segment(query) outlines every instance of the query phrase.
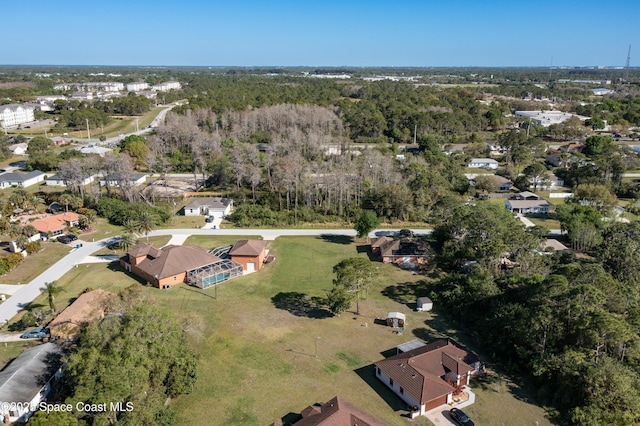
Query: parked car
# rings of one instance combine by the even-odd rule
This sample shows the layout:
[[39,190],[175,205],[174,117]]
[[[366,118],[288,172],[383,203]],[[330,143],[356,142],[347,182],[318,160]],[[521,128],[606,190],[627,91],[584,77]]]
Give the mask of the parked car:
[[401,229],[398,234],[400,238],[401,237],[413,237],[414,235],[413,231],[412,231],[408,229]]
[[449,412],[451,419],[461,426],[474,426],[474,424],[472,420],[462,411],[456,408],[451,408]]
[[63,235],[59,237],[58,236],[58,241],[64,244],[68,244],[79,239],[74,235],[70,234],[68,235]]
[[32,330],[27,332],[26,332],[19,337],[23,339],[34,338],[44,338],[49,336],[49,330],[45,328],[36,328]]
[[210,216],[212,215],[208,216],[207,216],[205,220],[206,223],[210,223],[214,222],[214,216]]

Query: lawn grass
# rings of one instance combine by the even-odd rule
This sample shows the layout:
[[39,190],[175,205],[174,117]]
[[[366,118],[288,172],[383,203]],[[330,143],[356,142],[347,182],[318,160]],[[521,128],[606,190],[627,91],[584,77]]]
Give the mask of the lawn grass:
[[28,283],[41,274],[58,261],[70,252],[71,248],[56,241],[48,241],[40,243],[42,248],[38,253],[27,256],[22,263],[16,268],[0,278],[0,282],[7,284],[24,284]]
[[[372,363],[383,358],[382,353],[416,337],[428,340],[449,336],[468,346],[466,335],[450,327],[437,312],[414,312],[415,297],[427,291],[431,279],[376,262],[378,282],[370,289],[368,299],[360,302],[360,316],[348,311],[339,317],[332,316],[315,302],[315,298],[323,297],[332,286],[332,267],[343,259],[354,256],[370,257],[368,247],[354,243],[348,237],[282,237],[270,243],[271,253],[277,255],[277,260],[260,271],[222,283],[216,289],[201,290],[182,284],[165,291],[149,287],[142,287],[158,304],[174,312],[181,321],[187,320],[190,324],[189,340],[199,355],[199,379],[193,392],[171,401],[182,424],[199,425],[262,425],[281,420],[290,413],[298,413],[306,407],[339,395],[388,425],[407,425],[405,405],[374,377]],[[518,419],[517,423],[547,425],[543,410],[527,402],[522,393],[506,387],[499,392],[479,390],[477,403],[466,410],[481,424],[506,424],[509,420]],[[58,310],[68,304],[87,287],[117,290],[140,282],[113,263],[80,265],[70,271],[57,282],[66,290],[56,298]],[[391,328],[375,323],[377,318],[385,318],[389,311],[403,311],[407,316],[407,327],[404,335],[397,335]],[[206,248],[231,242],[226,237],[193,236],[186,244],[200,243]],[[410,422],[418,426],[431,424],[426,418],[418,418]],[[47,306],[46,295],[41,295],[34,301],[35,305]]]
[[547,218],[535,217],[531,217],[527,216],[527,220],[528,219],[536,225],[541,226],[547,229],[561,229],[561,225],[559,221],[555,219]]
[[30,340],[24,340],[26,341],[10,342],[4,342],[0,343],[0,370],[4,368],[10,361],[14,359],[19,355],[25,350],[34,346],[35,346],[41,342]]

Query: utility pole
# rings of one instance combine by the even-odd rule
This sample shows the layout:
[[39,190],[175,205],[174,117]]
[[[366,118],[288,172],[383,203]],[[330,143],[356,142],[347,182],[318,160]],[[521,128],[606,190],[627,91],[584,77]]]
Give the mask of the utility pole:
[[139,120],[137,118],[135,122],[136,124],[136,133],[140,132],[139,131],[139,122],[138,124]]
[[87,132],[88,137],[87,138],[89,141],[90,137],[90,132],[89,127],[88,118],[84,119],[86,120]]

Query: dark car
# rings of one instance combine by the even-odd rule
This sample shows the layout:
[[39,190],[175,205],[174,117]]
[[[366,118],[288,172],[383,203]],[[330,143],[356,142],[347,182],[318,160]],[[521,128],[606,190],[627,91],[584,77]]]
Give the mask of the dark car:
[[400,238],[401,237],[413,237],[414,235],[413,231],[412,231],[408,229],[401,229],[398,234]]
[[77,240],[78,239],[75,235],[71,234],[66,235],[66,237],[72,242]]
[[462,411],[456,408],[452,408],[449,412],[451,419],[461,426],[474,426],[474,424],[472,420]]
[[74,235],[70,234],[68,235],[63,235],[59,237],[58,236],[58,241],[64,244],[68,244],[72,242],[77,240],[77,237]]
[[36,328],[32,330],[27,332],[26,332],[19,337],[25,339],[32,338],[44,338],[48,336],[49,336],[49,330],[44,328]]

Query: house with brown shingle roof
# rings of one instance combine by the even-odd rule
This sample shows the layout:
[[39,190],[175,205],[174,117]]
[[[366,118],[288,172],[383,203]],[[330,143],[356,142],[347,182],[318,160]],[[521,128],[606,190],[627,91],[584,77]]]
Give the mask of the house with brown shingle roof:
[[262,240],[238,240],[229,252],[232,260],[242,265],[244,271],[250,272],[259,270],[263,264],[266,251],[266,242]]
[[[323,404],[316,404],[308,407],[301,412],[302,419],[292,424],[295,426],[384,426],[384,424],[367,413],[361,410],[338,396]],[[273,423],[272,426],[279,426],[279,423]]]
[[93,320],[103,318],[107,309],[108,301],[116,295],[102,289],[97,289],[81,295],[70,305],[55,318],[48,326],[52,337],[67,339],[74,339],[79,335],[83,326]]
[[376,377],[411,407],[412,416],[423,415],[428,411],[441,405],[450,404],[453,400],[453,395],[457,388],[469,384],[470,377],[479,369],[480,364],[477,356],[449,339],[440,339],[419,348],[395,355],[374,364]]
[[147,244],[138,244],[130,249],[125,256],[120,258],[120,263],[123,268],[144,280],[148,283],[159,288],[169,288],[174,285],[184,282],[189,271],[222,262],[222,259],[208,253],[204,248],[197,246],[185,246],[169,245],[159,249]]
[[[404,238],[400,239],[395,239],[387,240],[379,246],[379,252],[383,263],[393,263],[400,266],[407,265],[426,264],[432,255],[431,248],[427,242],[410,238]],[[377,240],[374,244],[378,242]]]
[[66,212],[30,222],[30,225],[34,226],[43,236],[52,237],[58,236],[64,234],[66,228],[69,227],[77,226],[80,217],[77,213],[71,212]]

